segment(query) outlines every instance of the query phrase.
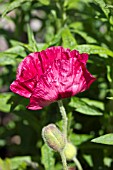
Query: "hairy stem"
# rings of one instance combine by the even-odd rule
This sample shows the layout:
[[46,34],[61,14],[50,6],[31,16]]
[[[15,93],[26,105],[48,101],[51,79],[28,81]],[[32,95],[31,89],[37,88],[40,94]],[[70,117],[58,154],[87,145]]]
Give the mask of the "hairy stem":
[[60,153],[62,162],[63,168],[63,170],[68,170],[68,168],[66,158],[64,152],[64,151],[63,149]]
[[67,126],[68,120],[65,109],[63,105],[63,104],[62,100],[59,100],[58,103],[60,111],[62,116],[63,124],[63,132],[66,142],[67,140]]
[[[61,113],[63,122],[62,129],[63,132],[62,132],[64,136],[66,144],[67,142],[67,126],[68,120],[65,109],[63,105],[63,104],[62,100],[59,100],[58,103],[59,108]],[[63,166],[63,170],[68,170],[68,168],[65,153],[64,155],[64,151],[63,149],[60,153],[62,161]]]
[[83,170],[83,169],[80,163],[76,157],[74,157],[73,160],[75,163],[78,169],[79,170]]

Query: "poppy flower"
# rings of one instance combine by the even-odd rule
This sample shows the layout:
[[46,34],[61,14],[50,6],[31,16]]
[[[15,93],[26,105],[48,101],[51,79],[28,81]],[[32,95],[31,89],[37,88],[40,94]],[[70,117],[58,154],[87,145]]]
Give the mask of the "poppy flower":
[[35,52],[30,54],[26,57],[23,60],[19,65],[18,67],[16,79],[10,86],[10,88],[13,92],[30,99],[30,102],[27,108],[32,110],[36,110],[41,109],[46,106],[52,103],[61,99],[70,97],[75,95],[88,89],[90,86],[95,80],[95,79],[88,71],[86,67],[86,63],[88,59],[88,54],[84,53],[80,54],[77,50],[71,50],[67,48],[66,49],[60,46],[56,46],[58,47],[53,47],[47,48],[47,49],[40,52]]

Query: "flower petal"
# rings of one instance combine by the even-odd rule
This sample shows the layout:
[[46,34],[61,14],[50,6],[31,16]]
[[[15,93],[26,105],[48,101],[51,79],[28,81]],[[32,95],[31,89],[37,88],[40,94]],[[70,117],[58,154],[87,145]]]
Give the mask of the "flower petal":
[[11,84],[10,89],[14,92],[25,97],[29,98],[31,95],[36,83],[35,83],[46,70],[51,63],[56,59],[66,58],[66,54],[62,52],[67,52],[71,50],[67,49],[62,48],[64,47],[59,46],[57,47],[51,47],[47,49],[40,52],[37,52],[29,54],[23,61],[19,64],[17,72],[16,81],[15,81]]
[[34,79],[33,79],[23,82],[18,81],[20,80],[15,80],[10,86],[11,91],[13,91],[13,92],[25,97],[28,98],[31,96],[33,88],[34,88],[36,84],[36,80]]
[[78,58],[71,58],[67,60],[55,60],[55,61],[47,70],[41,77],[36,86],[30,98],[30,104],[28,105],[28,109],[34,110],[41,109],[45,106],[49,105],[51,103],[61,99],[61,98],[65,98],[70,97],[89,88],[89,86],[95,79],[86,69],[83,63],[80,62],[76,59]]

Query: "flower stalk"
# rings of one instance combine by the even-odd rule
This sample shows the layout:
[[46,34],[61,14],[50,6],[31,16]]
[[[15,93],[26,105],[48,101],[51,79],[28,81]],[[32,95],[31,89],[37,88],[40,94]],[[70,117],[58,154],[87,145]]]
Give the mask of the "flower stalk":
[[73,160],[75,163],[78,169],[79,170],[83,170],[83,169],[79,161],[76,157],[76,155],[73,159]]
[[[62,117],[63,123],[62,128],[62,132],[64,136],[65,142],[65,147],[67,143],[67,128],[68,120],[65,109],[63,105],[63,103],[61,99],[60,101],[59,99],[58,104]],[[63,166],[63,170],[68,170],[68,168],[66,158],[64,151],[64,149],[60,151],[60,153],[62,161]]]
[[68,168],[66,158],[64,152],[64,151],[63,149],[60,153],[62,162],[63,168],[63,170],[68,170]]
[[67,128],[68,120],[65,109],[63,105],[63,104],[62,100],[59,100],[58,103],[59,108],[62,116],[63,124],[62,129],[63,127],[63,132],[65,139],[66,143],[67,141]]

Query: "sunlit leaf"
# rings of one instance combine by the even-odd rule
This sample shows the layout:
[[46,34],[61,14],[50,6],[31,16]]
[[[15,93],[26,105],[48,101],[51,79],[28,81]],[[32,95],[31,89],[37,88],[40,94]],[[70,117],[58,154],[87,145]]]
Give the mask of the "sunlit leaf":
[[90,166],[91,167],[95,166],[93,165],[93,161],[91,155],[88,155],[84,154],[83,156],[86,161]]
[[27,25],[27,26],[28,40],[29,44],[32,48],[33,53],[34,52],[39,50],[38,49],[36,41],[34,37],[34,35],[29,25]]
[[112,158],[106,157],[104,159],[104,164],[109,167],[111,167],[112,162]]
[[[13,49],[15,46],[19,46],[24,48],[24,53],[26,49],[30,52],[33,52],[34,49],[33,48],[30,44],[26,44],[15,40],[11,40],[10,43],[14,46]],[[26,52],[24,55],[25,58],[26,54]]]
[[16,47],[9,48],[9,49],[5,51],[5,53],[9,53],[10,55],[10,53],[16,55],[17,56],[18,55],[24,57],[26,54],[25,50],[22,46],[18,45],[14,46]]
[[89,54],[96,54],[101,55],[102,58],[102,53],[104,58],[105,56],[104,57],[105,53],[107,55],[113,57],[113,51],[110,50],[106,48],[100,46],[94,45],[89,45],[85,44],[81,45],[78,45],[74,47],[82,53],[85,52]]
[[68,28],[65,28],[62,32],[62,37],[63,45],[66,49],[67,48],[73,49],[77,43],[75,39]]
[[16,60],[15,59],[17,55],[15,54],[7,53],[4,52],[0,53],[0,66],[11,65],[15,65]]
[[113,100],[113,97],[107,97],[108,99]]
[[13,94],[11,93],[0,93],[0,111],[7,112],[9,112],[11,107],[11,104],[8,103],[8,101],[11,97]]
[[15,65],[16,64],[16,60],[17,56],[25,57],[26,55],[26,54],[25,50],[22,46],[18,45],[17,46],[10,48],[7,50],[3,52],[0,52],[0,66],[11,65]]
[[77,34],[79,34],[82,38],[86,40],[87,43],[97,43],[96,38],[95,40],[92,36],[91,38],[87,33],[80,31],[76,30],[72,30]]
[[92,140],[91,141],[95,143],[97,143],[109,145],[113,145],[113,133],[109,133],[111,134],[107,134],[96,138]]
[[49,5],[50,4],[50,0],[39,0],[39,2],[45,5]]
[[106,4],[104,0],[94,0],[101,8],[105,14],[107,18],[108,16],[110,12],[110,11],[107,7],[106,9]]
[[89,104],[88,102],[84,102],[86,101],[76,97],[72,97],[70,102],[69,105],[70,106],[76,109],[75,110],[75,111],[80,112],[80,113],[92,116],[99,116],[103,114],[98,108],[98,106],[97,108],[94,104],[93,106],[93,102],[91,105],[91,103]]
[[11,168],[11,164],[10,159],[8,159],[2,160],[0,157],[0,169],[3,170],[13,170]]
[[109,82],[112,82],[111,72],[111,68],[108,64],[106,67],[107,67],[107,78]]
[[53,157],[53,152],[45,143],[42,147],[41,151],[42,155],[42,164],[44,165],[45,169],[46,170],[55,170],[54,163],[55,165],[55,161]]
[[22,165],[23,162],[24,164],[25,162],[26,166],[30,164],[31,162],[31,157],[29,156],[25,156],[21,157],[20,155],[20,157],[18,156],[11,159],[11,170],[16,169],[18,169],[20,165]]
[[84,134],[76,134],[73,133],[70,135],[70,139],[75,146],[82,144],[82,143],[87,141],[93,137],[92,135]]
[[7,6],[2,15],[3,17],[9,12],[22,5],[22,3],[26,2],[30,2],[34,0],[14,0],[13,2],[9,3],[7,3]]

